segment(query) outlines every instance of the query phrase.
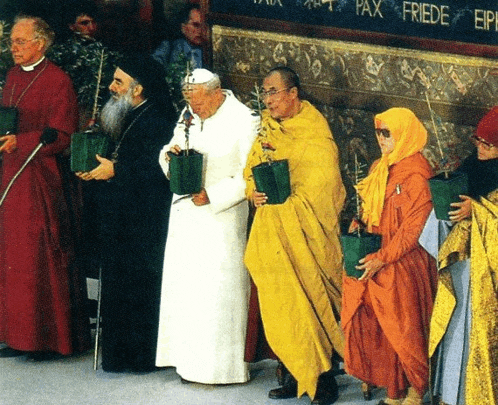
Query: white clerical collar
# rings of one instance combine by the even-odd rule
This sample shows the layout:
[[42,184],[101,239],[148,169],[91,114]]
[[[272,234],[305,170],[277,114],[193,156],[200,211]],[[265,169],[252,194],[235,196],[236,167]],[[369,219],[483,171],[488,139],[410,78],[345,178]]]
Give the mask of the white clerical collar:
[[35,67],[39,65],[45,58],[45,56],[41,56],[43,57],[38,61],[33,64],[26,66],[20,65],[22,66],[20,66],[23,71],[33,71]]

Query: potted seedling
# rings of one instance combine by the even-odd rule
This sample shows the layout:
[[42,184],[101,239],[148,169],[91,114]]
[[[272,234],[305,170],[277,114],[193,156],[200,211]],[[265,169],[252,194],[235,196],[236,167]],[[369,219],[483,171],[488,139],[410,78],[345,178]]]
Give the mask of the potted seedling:
[[101,55],[99,69],[97,75],[97,82],[93,108],[89,127],[84,131],[76,133],[71,136],[71,154],[70,163],[72,172],[87,172],[93,170],[100,164],[96,158],[97,154],[101,156],[106,156],[109,145],[109,137],[101,131],[95,124],[97,115],[100,84],[102,76],[102,72],[104,56],[104,50],[102,50]]
[[447,166],[446,158],[441,145],[435,120],[435,114],[431,107],[428,95],[426,92],[426,98],[437,143],[441,158],[441,164],[444,170],[429,180],[429,184],[436,218],[442,220],[449,220],[448,212],[452,210],[451,203],[460,201],[459,195],[466,195],[468,191],[468,182],[467,175],[462,172],[456,172],[450,173]]
[[181,195],[188,195],[200,192],[202,187],[203,161],[203,155],[194,149],[190,147],[190,129],[193,124],[193,115],[189,106],[189,98],[188,94],[191,89],[189,84],[191,75],[190,63],[187,62],[186,71],[186,79],[183,85],[182,91],[186,105],[181,121],[179,125],[183,125],[185,140],[185,148],[181,150],[178,154],[168,151],[169,161],[170,185],[170,190],[176,194]]
[[167,152],[170,159],[169,163],[170,179],[170,188],[173,193],[180,195],[186,195],[198,193],[202,187],[203,155],[195,150],[190,148],[189,139],[189,131],[192,124],[193,115],[188,108],[183,112],[182,123],[184,127],[185,139],[185,148],[178,155],[171,152]]
[[[343,249],[344,259],[344,266],[347,276],[356,278],[360,278],[364,271],[356,269],[360,259],[364,258],[367,254],[375,252],[381,248],[381,236],[366,232],[366,226],[361,220],[361,202],[357,191],[355,193],[356,212],[348,231],[341,234],[341,241]],[[358,154],[356,150],[353,151],[354,160],[353,171],[354,180],[353,183],[356,186],[362,178],[366,175],[358,158]]]
[[17,132],[18,113],[16,107],[6,107],[0,106],[0,136],[11,134],[16,134]]
[[[286,201],[291,192],[290,178],[288,160],[284,159],[280,160],[274,160],[273,155],[275,149],[268,139],[268,131],[267,124],[262,120],[258,133],[258,137],[263,153],[263,158],[260,164],[252,167],[252,171],[257,191],[267,194],[267,204],[280,204]],[[256,96],[257,108],[257,113],[261,118],[261,95],[258,87],[256,84],[254,96]]]

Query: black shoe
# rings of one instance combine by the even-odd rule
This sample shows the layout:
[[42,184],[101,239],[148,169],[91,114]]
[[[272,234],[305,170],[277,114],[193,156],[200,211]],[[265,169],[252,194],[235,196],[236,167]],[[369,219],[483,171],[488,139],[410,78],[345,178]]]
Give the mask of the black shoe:
[[26,360],[30,362],[38,362],[51,361],[58,360],[64,358],[64,355],[54,352],[50,352],[37,351],[33,352],[28,352]]
[[332,358],[331,357],[332,367],[331,372],[334,376],[346,374],[345,370],[344,369],[340,367],[340,364],[344,362],[343,358],[337,354],[338,353],[334,351]]
[[26,354],[26,352],[18,350],[9,347],[5,347],[1,349],[0,350],[0,358],[9,358],[18,357]]
[[315,397],[311,403],[313,405],[330,405],[334,403],[338,398],[338,392],[336,391],[328,391],[324,390],[322,391],[317,391]]
[[321,375],[318,381],[317,391],[316,392],[315,397],[311,403],[313,405],[330,405],[334,403],[338,398],[338,387],[335,379],[331,370]]
[[278,384],[281,386],[285,385],[285,382],[288,375],[290,375],[290,373],[281,361],[278,361],[278,364],[276,369],[276,373]]
[[272,399],[286,399],[293,398],[297,397],[297,383],[295,384],[290,384],[282,386],[282,387],[270,390],[268,396]]
[[270,390],[268,396],[272,399],[287,399],[297,397],[297,381],[282,363],[279,362],[279,366],[281,365],[280,371],[283,371],[279,376],[279,371],[277,368],[277,378],[279,379],[279,383],[282,387]]

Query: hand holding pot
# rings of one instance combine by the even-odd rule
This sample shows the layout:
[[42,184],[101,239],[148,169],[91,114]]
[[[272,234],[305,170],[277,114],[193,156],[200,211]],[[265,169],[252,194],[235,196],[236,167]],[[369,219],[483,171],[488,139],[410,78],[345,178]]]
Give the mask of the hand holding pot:
[[358,270],[364,270],[363,275],[359,279],[359,281],[372,279],[371,278],[386,264],[379,259],[375,257],[370,259],[368,255],[364,258],[359,260],[360,265],[355,267]]
[[458,209],[448,212],[450,221],[454,222],[458,222],[462,220],[470,217],[472,209],[471,202],[471,197],[464,195],[459,195],[461,202],[453,203],[450,204],[451,207],[457,208]]
[[210,202],[209,198],[205,189],[203,187],[199,193],[192,194],[192,199],[193,203],[197,206],[201,206],[209,204]]
[[114,168],[114,164],[111,160],[104,158],[97,154],[96,158],[100,164],[94,169],[89,172],[76,172],[75,174],[81,179],[86,181],[91,180],[108,180],[115,176]]
[[259,192],[255,189],[252,194],[251,199],[251,200],[253,204],[256,208],[260,207],[266,203],[268,199],[268,198],[265,193]]
[[8,134],[1,137],[0,138],[0,143],[5,142],[0,147],[0,152],[2,152],[11,153],[17,149],[17,139],[16,135],[12,134]]
[[[181,149],[178,145],[174,145],[174,146],[170,148],[170,152],[174,153],[175,155],[179,155],[181,153]],[[165,156],[167,162],[171,161],[170,160],[170,157],[168,155],[166,151]]]

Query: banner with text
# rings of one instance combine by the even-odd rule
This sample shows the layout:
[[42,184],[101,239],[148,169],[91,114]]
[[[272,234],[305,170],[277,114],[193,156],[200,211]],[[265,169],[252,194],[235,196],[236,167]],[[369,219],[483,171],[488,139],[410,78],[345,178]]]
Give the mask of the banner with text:
[[279,20],[307,24],[409,36],[492,45],[498,44],[498,0],[433,0],[429,2],[422,2],[391,0],[210,0],[210,12]]

